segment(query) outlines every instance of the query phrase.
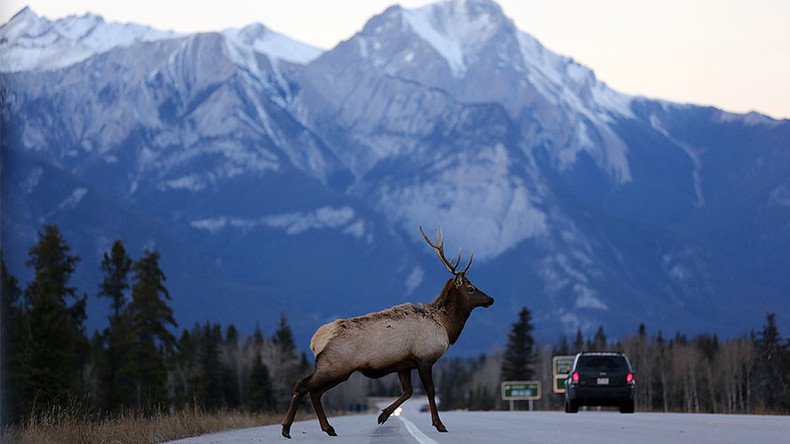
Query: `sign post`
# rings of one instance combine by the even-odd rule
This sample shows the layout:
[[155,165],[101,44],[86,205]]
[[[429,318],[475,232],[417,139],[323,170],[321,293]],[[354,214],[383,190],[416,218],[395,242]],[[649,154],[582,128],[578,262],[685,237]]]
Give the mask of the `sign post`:
[[553,378],[552,391],[555,393],[565,393],[565,381],[573,366],[575,356],[571,355],[563,355],[561,356],[554,356],[552,360]]
[[501,396],[502,400],[507,400],[511,411],[514,411],[514,400],[529,400],[529,409],[532,410],[533,404],[533,400],[541,399],[541,392],[540,381],[503,381],[501,384]]

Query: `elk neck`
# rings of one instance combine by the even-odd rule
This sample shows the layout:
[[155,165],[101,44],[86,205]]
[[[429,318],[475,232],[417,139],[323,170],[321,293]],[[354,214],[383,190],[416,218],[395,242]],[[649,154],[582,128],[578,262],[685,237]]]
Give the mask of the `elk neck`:
[[472,310],[464,304],[454,284],[454,279],[450,278],[446,283],[444,287],[434,301],[430,304],[438,315],[437,320],[446,330],[450,344],[454,344],[460,335]]

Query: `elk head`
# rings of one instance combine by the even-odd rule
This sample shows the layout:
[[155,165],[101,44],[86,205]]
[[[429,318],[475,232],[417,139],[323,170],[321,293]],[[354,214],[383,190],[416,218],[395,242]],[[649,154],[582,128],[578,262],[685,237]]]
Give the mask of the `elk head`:
[[445,255],[443,247],[443,233],[440,227],[437,231],[436,241],[432,242],[427,236],[420,225],[419,229],[426,242],[433,248],[443,265],[453,274],[452,285],[459,298],[462,305],[470,311],[477,307],[489,307],[494,303],[494,299],[478,289],[471,283],[467,277],[467,273],[472,263],[473,257],[471,253],[469,261],[462,271],[457,271],[461,258],[461,249],[459,248],[458,256],[448,260]]

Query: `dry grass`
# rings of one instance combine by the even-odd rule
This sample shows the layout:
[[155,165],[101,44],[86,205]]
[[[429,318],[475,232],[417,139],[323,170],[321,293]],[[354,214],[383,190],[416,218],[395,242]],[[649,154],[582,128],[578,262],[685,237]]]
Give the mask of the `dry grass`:
[[58,443],[67,444],[156,443],[225,430],[250,427],[278,423],[281,419],[281,414],[269,413],[255,414],[236,411],[222,411],[214,413],[208,413],[197,410],[187,410],[171,414],[166,414],[150,417],[144,417],[134,414],[124,414],[114,418],[99,420],[91,420],[71,409],[53,409],[53,411],[27,420],[18,427],[6,429],[0,437],[3,443],[38,444]]

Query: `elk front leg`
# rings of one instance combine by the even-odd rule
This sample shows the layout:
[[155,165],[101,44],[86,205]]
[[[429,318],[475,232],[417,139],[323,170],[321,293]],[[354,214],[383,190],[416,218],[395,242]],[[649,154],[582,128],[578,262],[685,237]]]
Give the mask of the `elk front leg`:
[[442,423],[439,417],[435,399],[435,390],[432,378],[432,363],[418,363],[418,372],[425,391],[428,397],[432,420],[432,425],[440,432],[447,432],[446,428]]
[[403,390],[402,395],[390,405],[384,409],[382,411],[378,418],[378,424],[383,424],[396,409],[404,402],[412,396],[411,370],[404,370],[397,373]]

